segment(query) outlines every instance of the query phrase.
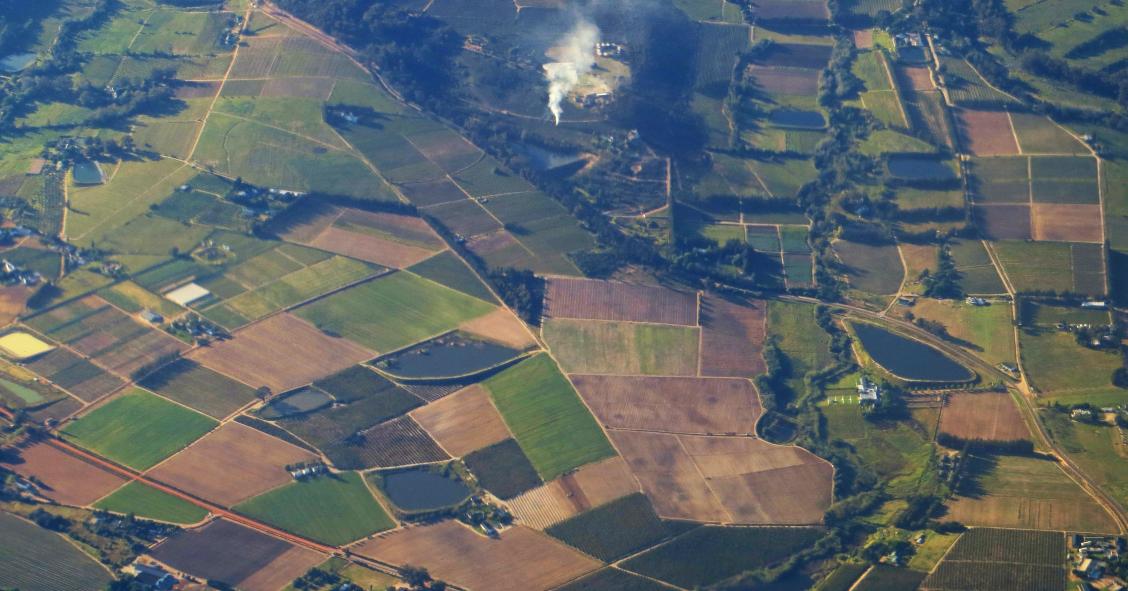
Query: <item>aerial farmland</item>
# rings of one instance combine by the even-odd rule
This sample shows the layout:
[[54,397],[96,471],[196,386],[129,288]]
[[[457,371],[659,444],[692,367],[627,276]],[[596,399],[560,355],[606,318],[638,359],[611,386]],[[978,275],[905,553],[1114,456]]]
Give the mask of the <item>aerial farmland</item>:
[[1127,10],[1108,0],[894,2],[887,0],[55,0],[0,3],[0,588],[27,591],[132,589],[482,591],[1105,590],[1128,587],[1128,261]]

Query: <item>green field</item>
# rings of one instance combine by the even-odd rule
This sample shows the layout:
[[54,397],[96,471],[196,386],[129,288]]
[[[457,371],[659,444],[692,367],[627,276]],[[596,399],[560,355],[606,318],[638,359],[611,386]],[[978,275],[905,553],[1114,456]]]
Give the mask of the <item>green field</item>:
[[500,498],[508,499],[537,486],[543,483],[537,472],[516,441],[511,438],[498,443],[473,452],[464,458],[465,463],[478,480],[481,486]]
[[567,373],[594,374],[651,375],[696,375],[698,361],[699,329],[692,327],[563,319],[550,319],[543,324],[543,335],[560,365]]
[[218,423],[209,417],[160,398],[143,390],[135,388],[103,405],[64,427],[61,432],[66,439],[134,469],[143,470],[151,467],[194,441],[215,427]]
[[1090,153],[1088,148],[1065,130],[1044,116],[1027,113],[1010,113],[1011,118],[1016,136],[1023,152],[1035,154],[1042,153],[1052,153],[1056,154],[1069,153],[1082,155]]
[[869,110],[878,120],[888,126],[902,128],[907,126],[905,115],[902,110],[899,98],[895,91],[872,91],[862,93],[861,98],[865,108]]
[[339,335],[380,352],[389,352],[453,329],[463,322],[483,315],[495,308],[480,300],[411,273],[401,271],[342,291],[298,309],[296,313],[328,333]]
[[974,306],[958,301],[919,298],[911,311],[918,317],[940,322],[944,325],[950,335],[968,343],[977,354],[992,365],[1003,363],[1014,364],[1016,360],[1015,344],[1011,306],[1005,302],[994,302],[988,306]]
[[244,502],[235,507],[236,511],[291,532],[331,545],[341,545],[395,526],[394,522],[373,496],[360,475],[351,472],[321,476],[303,481],[297,481]]
[[[1128,452],[1128,444],[1124,441],[1118,428],[1107,424],[1097,425],[1073,421],[1066,414],[1046,408],[1039,413],[1051,436],[1080,467],[1091,478],[1106,491],[1122,503],[1128,501],[1128,473],[1123,468],[1124,459]],[[1091,403],[1108,405],[1122,403],[1128,398],[1128,393],[1120,390],[1105,400],[1091,399]]]
[[1055,291],[1064,292],[1073,291],[1074,284],[1073,280],[1070,245],[1065,243],[1015,241],[1000,241],[994,244],[1000,262],[1016,291]]
[[166,397],[186,405],[218,419],[224,418],[248,403],[255,398],[255,392],[253,388],[185,359],[180,359],[164,367],[159,371],[149,375],[142,381],[141,385]]
[[891,244],[878,246],[862,243],[841,240],[834,243],[834,248],[845,267],[851,288],[877,295],[885,295],[897,293],[904,278],[904,269],[896,246]]
[[1114,352],[1093,350],[1078,344],[1072,334],[1050,329],[1024,329],[1019,332],[1023,369],[1036,389],[1043,393],[1063,393],[1076,390],[1109,388],[1112,372],[1121,365],[1121,358]]
[[613,448],[570,384],[559,371],[550,357],[542,354],[531,358],[487,380],[485,384],[504,420],[542,479],[548,481],[571,469],[615,455]]
[[655,545],[675,532],[661,521],[656,514],[648,498],[639,492],[595,508],[547,528],[546,533],[588,554],[606,562],[613,562],[617,559]]
[[853,397],[846,402],[836,402],[820,408],[825,417],[828,440],[840,439],[849,443],[867,468],[889,480],[890,490],[910,493],[915,491],[921,479],[926,473],[933,451],[929,436],[936,423],[935,411],[924,424],[916,421],[893,421],[877,424],[866,420]]
[[868,91],[893,90],[882,54],[876,50],[859,52],[852,66],[852,71],[863,83]]
[[829,336],[815,323],[815,307],[807,304],[770,300],[768,304],[768,334],[778,339],[778,344],[782,352],[787,355],[792,369],[787,381],[788,385],[797,392],[802,391],[802,378],[806,373],[824,368],[833,361],[829,349]]
[[62,536],[6,513],[0,512],[0,528],[5,532],[0,538],[0,587],[28,591],[84,591],[103,588],[114,579],[107,570]]
[[822,536],[822,532],[816,528],[728,527],[702,526],[666,544],[626,561],[621,567],[627,570],[666,581],[685,588],[705,586],[752,569],[772,565],[811,545]]
[[409,268],[412,273],[491,303],[496,303],[496,300],[489,290],[467,265],[460,260],[457,255],[450,251],[444,251]]
[[887,153],[932,153],[936,151],[932,145],[912,136],[890,129],[883,129],[872,132],[859,146],[860,151],[865,155],[876,156]]
[[181,499],[137,481],[132,481],[95,504],[97,508],[124,514],[133,514],[139,517],[180,524],[193,524],[201,521],[208,515],[208,511]]

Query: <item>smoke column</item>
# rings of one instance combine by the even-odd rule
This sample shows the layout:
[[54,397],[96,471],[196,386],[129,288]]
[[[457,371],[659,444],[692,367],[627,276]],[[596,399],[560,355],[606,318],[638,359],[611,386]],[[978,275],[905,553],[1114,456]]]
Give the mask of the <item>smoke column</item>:
[[545,76],[548,83],[548,106],[558,126],[562,110],[562,101],[578,82],[580,77],[590,72],[594,64],[595,56],[595,45],[600,41],[600,31],[595,25],[582,18],[550,51],[551,57],[557,61],[544,65]]

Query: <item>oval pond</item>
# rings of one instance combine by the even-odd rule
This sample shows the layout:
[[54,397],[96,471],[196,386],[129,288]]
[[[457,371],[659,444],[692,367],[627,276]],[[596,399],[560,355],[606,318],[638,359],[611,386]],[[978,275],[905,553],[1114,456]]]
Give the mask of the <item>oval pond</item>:
[[898,335],[873,325],[864,323],[852,323],[855,332],[863,347],[876,363],[895,375],[905,379],[918,381],[953,382],[965,381],[972,378],[973,374],[968,369],[949,358],[938,350],[921,342]]

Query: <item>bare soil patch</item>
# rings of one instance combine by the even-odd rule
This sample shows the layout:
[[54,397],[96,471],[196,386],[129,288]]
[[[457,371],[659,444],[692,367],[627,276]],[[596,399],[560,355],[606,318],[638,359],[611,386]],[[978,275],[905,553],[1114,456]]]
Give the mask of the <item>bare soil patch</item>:
[[485,315],[466,322],[459,327],[463,331],[490,341],[520,350],[528,348],[536,344],[528,329],[524,325],[521,320],[514,316],[509,310],[502,308],[498,309]]
[[745,437],[708,437],[620,431],[612,431],[610,435],[660,514],[665,517],[730,523],[796,525],[819,523],[832,499],[833,466],[799,447],[773,445],[758,439]]
[[1005,155],[1014,155],[1020,153],[1010,121],[1009,115],[1004,111],[981,111],[966,109],[958,109],[955,113],[956,125],[965,149],[972,154],[978,156]]
[[289,549],[252,575],[240,582],[239,588],[248,591],[276,591],[285,587],[294,580],[303,575],[310,569],[325,561],[326,556],[318,552],[303,547],[295,546]]
[[862,30],[856,30],[852,32],[854,44],[857,49],[868,49],[874,47],[873,36],[873,29],[864,29]]
[[39,489],[41,494],[61,504],[83,506],[91,504],[126,483],[126,479],[64,452],[53,446],[46,443],[36,443],[19,449],[19,460],[15,462],[2,462],[1,465],[27,478],[33,477],[45,485]]
[[344,230],[340,228],[330,226],[308,244],[317,248],[385,266],[401,269],[413,265],[434,255],[435,251],[401,243],[366,234]]
[[30,298],[34,291],[31,287],[20,285],[0,287],[0,325],[6,325],[12,322],[25,308],[27,302]]
[[1102,239],[1101,205],[1057,204],[1034,203],[1032,207],[1033,229],[1033,240],[1100,243]]
[[316,456],[295,446],[239,423],[230,421],[149,472],[150,476],[199,497],[228,507],[291,481],[291,477],[283,467],[289,464],[316,460]]
[[931,76],[929,69],[925,67],[913,66],[902,66],[898,68],[903,82],[908,84],[910,89],[914,91],[932,91],[936,89]]
[[472,385],[429,405],[418,408],[410,414],[451,456],[460,457],[477,450],[502,441],[512,436],[490,399],[489,393],[479,385]]
[[210,368],[253,386],[266,385],[276,392],[283,392],[311,382],[373,357],[375,354],[346,339],[327,335],[308,323],[288,313],[277,314],[237,332],[232,339],[200,348],[192,352],[189,357]]
[[1015,404],[1007,393],[993,393],[969,394],[957,393],[950,396],[947,404],[942,411],[940,426],[942,432],[967,440],[977,439],[995,441],[1005,441],[1029,439],[1029,432]]
[[750,66],[751,70],[756,79],[757,84],[764,90],[770,93],[777,94],[799,95],[808,96],[817,94],[819,74],[817,70],[807,69],[797,69]]
[[1029,240],[1032,236],[1030,205],[978,205],[973,208],[975,221],[985,237],[995,240],[1011,239],[1016,240]]
[[553,278],[548,281],[545,302],[545,313],[548,317],[647,322],[696,326],[698,322],[696,294],[681,292],[662,287],[587,279]]
[[764,372],[765,368],[762,352],[766,331],[766,303],[758,300],[740,304],[712,296],[702,296],[700,318],[702,327],[700,361],[700,373],[705,376],[742,377],[753,377]]
[[725,434],[751,434],[755,432],[755,424],[761,413],[760,402],[752,383],[745,379],[662,377],[637,377],[582,375],[573,375],[572,380],[579,392],[602,424],[609,428],[656,431],[676,433]]
[[242,582],[250,579],[293,548],[292,544],[223,519],[216,519],[199,528],[179,532],[153,548],[150,553],[155,559],[178,570],[213,581],[220,581],[232,587],[243,587]]
[[497,540],[482,536],[455,521],[447,521],[433,525],[411,527],[376,537],[356,547],[354,553],[396,565],[410,564],[425,567],[435,577],[468,589],[488,589],[492,591],[523,591],[553,588],[599,567],[601,563],[543,534],[521,526],[509,527]]

